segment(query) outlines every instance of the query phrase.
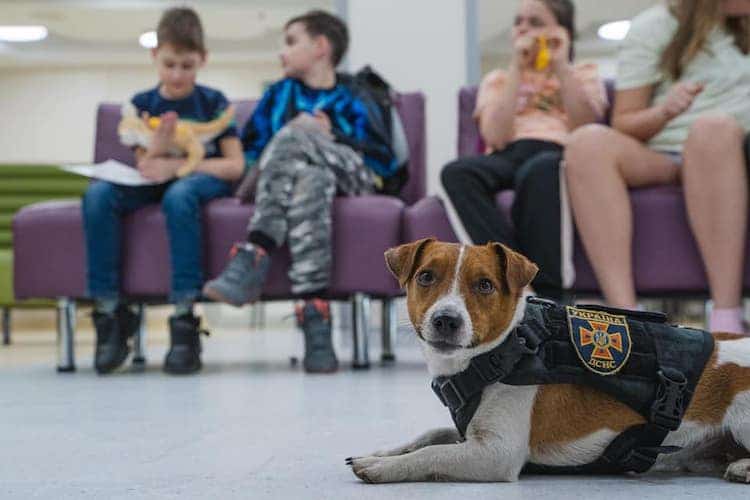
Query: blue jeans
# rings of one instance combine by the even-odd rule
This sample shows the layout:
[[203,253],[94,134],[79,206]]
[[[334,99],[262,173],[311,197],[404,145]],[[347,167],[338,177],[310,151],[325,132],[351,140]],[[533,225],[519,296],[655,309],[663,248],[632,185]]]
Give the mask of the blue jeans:
[[231,191],[230,183],[207,174],[195,173],[164,185],[131,187],[117,185],[102,181],[92,183],[84,195],[82,204],[87,254],[87,286],[89,297],[100,300],[119,299],[121,259],[121,217],[146,205],[161,201],[162,209],[166,218],[172,270],[170,301],[174,303],[194,300],[199,297],[203,281],[203,251],[201,213],[201,206],[211,199],[229,195]]

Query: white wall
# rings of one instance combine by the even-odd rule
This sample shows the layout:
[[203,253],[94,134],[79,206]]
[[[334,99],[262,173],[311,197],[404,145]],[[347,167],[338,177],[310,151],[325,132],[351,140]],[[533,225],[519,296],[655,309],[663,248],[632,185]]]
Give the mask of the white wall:
[[[155,71],[148,63],[138,66],[50,68],[1,68],[0,77],[0,163],[15,162],[41,162],[45,163],[88,162],[92,161],[96,105],[102,101],[122,102],[138,91],[154,86],[157,82]],[[230,99],[258,97],[263,90],[263,83],[281,77],[277,62],[266,63],[209,65],[199,74],[199,82],[221,89]]]
[[350,69],[355,70],[365,64],[370,64],[400,91],[420,90],[427,95],[427,139],[428,191],[435,194],[439,187],[439,172],[443,165],[456,156],[457,99],[458,89],[467,82],[466,39],[466,3],[462,0],[376,0],[349,0],[345,6],[347,19],[352,36],[348,59]]

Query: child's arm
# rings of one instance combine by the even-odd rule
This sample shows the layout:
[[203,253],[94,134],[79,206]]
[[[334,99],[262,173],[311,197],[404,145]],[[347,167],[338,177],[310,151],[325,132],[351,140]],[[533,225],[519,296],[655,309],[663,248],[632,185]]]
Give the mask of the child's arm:
[[[195,171],[209,174],[228,181],[238,180],[243,175],[245,163],[240,140],[235,136],[220,139],[219,144],[222,156],[202,160],[196,167]],[[185,162],[185,158],[151,157],[145,150],[141,149],[135,153],[138,160],[137,167],[143,176],[153,181],[165,182],[175,177],[177,171]]]
[[516,64],[511,64],[507,72],[501,71],[492,72],[484,78],[479,88],[475,110],[473,116],[477,122],[479,131],[483,141],[490,149],[499,150],[504,148],[513,138],[515,117],[519,88],[521,84],[521,72]]
[[242,145],[238,137],[232,136],[223,138],[219,142],[221,153],[221,157],[205,159],[197,165],[196,171],[203,172],[228,181],[234,181],[240,179],[244,173],[245,165],[245,161],[242,149]]

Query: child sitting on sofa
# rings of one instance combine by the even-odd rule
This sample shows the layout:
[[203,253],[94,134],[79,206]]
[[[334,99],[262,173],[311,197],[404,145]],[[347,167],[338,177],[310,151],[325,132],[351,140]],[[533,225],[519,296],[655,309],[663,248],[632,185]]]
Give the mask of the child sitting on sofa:
[[292,261],[289,273],[293,293],[308,299],[296,307],[298,323],[305,335],[304,369],[309,372],[333,372],[339,367],[331,341],[331,327],[328,302],[318,299],[329,285],[331,265],[331,213],[334,194],[359,195],[375,190],[375,175],[385,178],[393,176],[398,167],[391,148],[383,117],[367,92],[360,90],[335,71],[348,46],[347,26],[337,17],[322,11],[312,11],[286,22],[281,60],[285,78],[271,85],[262,98],[242,134],[246,161],[259,169],[254,212],[248,228],[247,241],[235,244],[232,258],[220,276],[206,284],[202,293],[209,298],[239,306],[259,298],[270,263],[269,254],[287,241]]
[[171,346],[164,361],[164,371],[171,373],[191,373],[201,369],[200,318],[193,315],[192,304],[200,295],[203,277],[201,206],[211,199],[231,194],[231,183],[241,177],[244,171],[242,148],[234,124],[206,147],[206,154],[193,173],[177,179],[176,172],[186,160],[168,156],[168,144],[178,118],[204,122],[214,119],[229,105],[221,91],[196,84],[197,71],[205,64],[206,56],[201,22],[197,14],[189,8],[172,8],[163,14],[157,29],[158,46],[151,51],[159,78],[158,86],[133,96],[132,103],[139,113],[162,117],[149,148],[136,150],[137,168],[146,177],[163,183],[157,185],[130,187],[99,181],[90,186],[83,198],[83,212],[87,253],[87,286],[89,295],[95,302],[93,317],[96,333],[95,368],[99,374],[109,373],[124,363],[129,351],[128,341],[137,327],[136,316],[120,298],[121,217],[146,205],[160,202],[167,221],[172,271],[170,301],[175,304],[175,313],[169,320]]

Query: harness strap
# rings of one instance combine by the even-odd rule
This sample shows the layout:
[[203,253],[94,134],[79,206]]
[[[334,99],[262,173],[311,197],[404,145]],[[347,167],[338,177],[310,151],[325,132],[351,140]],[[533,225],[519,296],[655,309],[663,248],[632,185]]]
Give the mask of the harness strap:
[[438,377],[433,380],[431,389],[448,409],[462,437],[479,405],[484,388],[498,382],[513,385],[535,385],[553,383],[582,384],[604,391],[634,409],[646,419],[647,423],[629,428],[616,437],[597,460],[588,464],[572,467],[556,467],[528,464],[527,471],[566,473],[604,473],[645,472],[651,468],[660,454],[678,451],[677,447],[661,446],[668,433],[679,427],[705,363],[713,350],[713,340],[709,333],[684,328],[676,333],[676,328],[665,324],[666,317],[660,314],[625,311],[597,306],[581,306],[577,308],[627,316],[632,333],[639,339],[632,348],[628,361],[615,379],[590,373],[584,367],[573,349],[565,309],[547,301],[530,299],[523,320],[500,345],[472,359],[464,371],[448,377]]

